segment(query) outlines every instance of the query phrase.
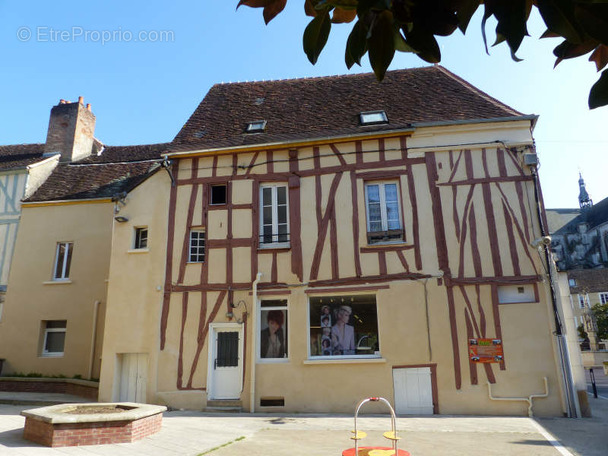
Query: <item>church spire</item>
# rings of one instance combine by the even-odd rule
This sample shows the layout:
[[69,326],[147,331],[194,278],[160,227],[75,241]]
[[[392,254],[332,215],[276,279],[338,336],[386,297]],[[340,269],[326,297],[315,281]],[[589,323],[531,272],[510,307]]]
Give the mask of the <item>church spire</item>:
[[585,183],[580,172],[579,173],[579,186],[580,190],[578,200],[579,198],[579,205],[582,211],[590,208],[594,205],[585,187]]

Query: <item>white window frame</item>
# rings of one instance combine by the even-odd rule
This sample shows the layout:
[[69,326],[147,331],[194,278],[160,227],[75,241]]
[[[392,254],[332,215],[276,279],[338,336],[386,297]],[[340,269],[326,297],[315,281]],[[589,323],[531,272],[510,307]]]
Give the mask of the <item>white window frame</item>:
[[[207,247],[206,230],[202,228],[191,228],[189,232],[189,237],[188,244],[189,242],[188,251],[188,263],[205,263],[207,258]],[[200,250],[200,245],[195,247],[192,245],[193,237],[193,233],[202,233],[203,246],[202,247],[202,261],[200,258],[201,255]],[[197,252],[193,255],[192,251],[193,247],[197,248]],[[202,239],[200,237],[196,240],[200,241]]]
[[602,305],[607,304],[608,304],[608,292],[600,292],[599,295],[600,302]]
[[58,328],[49,328],[48,325],[49,321],[45,321],[44,335],[41,353],[43,357],[62,357],[65,352],[65,337],[64,342],[63,350],[60,352],[50,352],[46,350],[47,341],[49,333],[62,333],[66,334],[67,322],[68,321],[62,320],[60,321],[65,321],[65,326]]
[[[55,259],[53,267],[53,281],[69,281],[69,272],[70,270],[73,251],[74,242],[58,242],[56,248],[56,252]],[[66,247],[61,258],[60,257],[60,250],[62,245]],[[61,262],[61,271],[58,277],[57,273],[59,262]]]
[[[134,230],[134,236],[133,249],[136,250],[147,250],[148,248],[149,235],[148,227],[146,226],[142,226],[140,227],[135,227]],[[142,237],[137,235],[145,231],[145,246],[141,246]]]
[[364,111],[359,114],[360,121],[360,125],[369,125],[384,124],[388,123],[388,118],[384,110],[378,110],[374,111]]
[[[403,222],[400,193],[400,184],[399,180],[384,180],[382,181],[366,181],[364,186],[366,211],[366,226],[368,237],[368,244],[380,244],[403,243],[405,239],[405,232]],[[397,209],[398,213],[399,229],[389,231],[401,231],[400,238],[382,240],[375,242],[369,242],[369,235],[376,233],[389,232],[388,225],[388,221],[385,186],[395,184],[397,188]],[[377,185],[379,188],[381,219],[382,231],[371,231],[371,225],[369,203],[369,198],[368,187]]]
[[589,305],[588,295],[583,294],[579,294],[578,296],[579,304],[579,308],[583,309],[587,307],[591,307]]
[[[289,191],[288,183],[277,183],[275,184],[264,184],[260,185],[259,192],[259,245],[260,248],[290,248],[290,214]],[[264,227],[264,217],[263,190],[269,188],[270,188],[272,192],[271,196],[272,218],[272,240],[278,239],[277,240],[276,242],[265,243],[263,231]],[[279,242],[278,240],[279,235],[278,230],[279,223],[278,222],[278,188],[285,188],[286,214],[287,236],[288,240],[284,242]]]
[[[374,296],[376,313],[377,337],[380,350],[372,354],[366,354],[334,355],[329,356],[319,355],[312,355],[311,348],[311,327],[310,323],[311,315],[311,298],[321,298],[321,296],[309,296],[307,302],[306,332],[307,334],[307,362],[322,361],[334,361],[339,363],[343,360],[354,359],[382,359],[382,347],[380,329],[381,328],[379,312],[378,311],[378,300],[377,295]],[[355,297],[357,296],[355,295],[346,294],[337,296],[331,295],[324,295],[321,299],[328,299],[332,305],[331,300],[333,298],[337,300],[342,298]],[[347,299],[343,304],[348,305],[352,308],[353,305]],[[355,340],[355,346],[358,346],[361,340]],[[354,313],[356,309],[352,309]]]
[[[290,321],[289,302],[287,298],[280,297],[276,298],[271,299],[266,299],[262,298],[258,300],[258,318],[260,331],[258,331],[257,338],[257,347],[256,354],[257,362],[263,364],[284,363],[289,362],[290,342],[289,344],[290,330]],[[283,327],[285,338],[285,344],[287,348],[286,357],[282,358],[263,358],[261,355],[261,343],[262,311],[278,310],[285,311],[285,316],[286,316]],[[284,300],[286,301],[284,305],[262,307],[262,301],[278,301],[280,300]]]

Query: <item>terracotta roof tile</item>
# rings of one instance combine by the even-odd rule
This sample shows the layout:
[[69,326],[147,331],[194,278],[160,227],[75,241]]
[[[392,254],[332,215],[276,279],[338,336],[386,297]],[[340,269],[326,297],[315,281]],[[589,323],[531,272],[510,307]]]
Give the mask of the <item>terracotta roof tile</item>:
[[119,146],[112,146],[104,145],[101,150],[101,154],[91,156],[79,161],[80,164],[95,163],[105,163],[130,162],[144,160],[157,159],[161,158],[161,153],[166,152],[169,147],[170,143],[161,143],[157,144],[141,145]]
[[88,164],[60,163],[45,182],[26,202],[40,202],[58,200],[67,200],[111,197],[119,193],[131,190],[160,168],[157,160],[133,163],[114,163]]
[[27,166],[37,162],[43,160],[44,144],[20,144],[16,145],[4,145],[0,146],[0,169],[4,170],[24,168]]
[[[202,148],[230,147],[315,138],[408,128],[413,124],[428,122],[506,118],[524,115],[486,94],[440,66],[386,72],[386,78],[379,84],[372,73],[316,78],[222,84],[214,85],[175,138],[172,150],[184,150]],[[359,112],[385,110],[390,124],[359,126]],[[247,122],[266,119],[267,125],[264,133],[245,133]]]

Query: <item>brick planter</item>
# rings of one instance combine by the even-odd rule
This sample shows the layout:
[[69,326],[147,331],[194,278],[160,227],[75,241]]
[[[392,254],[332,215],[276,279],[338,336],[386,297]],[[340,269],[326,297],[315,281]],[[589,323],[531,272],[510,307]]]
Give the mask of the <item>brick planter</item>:
[[[129,403],[105,404],[58,405],[23,411],[22,415],[26,417],[24,432],[24,438],[39,444],[52,447],[129,443],[159,432],[162,424],[162,414],[167,407],[153,405]],[[78,407],[99,406],[103,405],[116,406],[127,410],[120,413],[104,413],[72,415],[66,412]]]
[[71,379],[38,378],[18,377],[0,377],[0,391],[15,392],[57,393],[70,394],[83,397],[90,400],[97,400],[98,392],[98,383],[85,380]]

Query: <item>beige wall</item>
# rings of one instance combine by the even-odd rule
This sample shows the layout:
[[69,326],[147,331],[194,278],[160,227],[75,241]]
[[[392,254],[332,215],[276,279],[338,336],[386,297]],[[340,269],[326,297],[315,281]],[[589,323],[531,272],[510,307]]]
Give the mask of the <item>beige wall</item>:
[[[100,398],[109,400],[116,391],[116,356],[121,353],[149,353],[147,400],[187,408],[205,408],[208,397],[210,323],[242,322],[245,335],[241,402],[244,409],[249,410],[252,367],[255,361],[255,406],[258,411],[260,397],[284,398],[286,406],[263,411],[352,412],[355,404],[369,394],[393,399],[392,369],[405,366],[435,365],[437,373],[437,405],[440,413],[527,414],[526,403],[490,401],[487,382],[493,380],[492,394],[502,397],[526,397],[544,392],[543,378],[548,378],[549,398],[535,400],[535,414],[562,415],[560,380],[555,358],[550,301],[539,258],[529,242],[540,236],[529,170],[522,166],[522,154],[504,154],[496,139],[519,146],[531,141],[528,122],[419,129],[412,137],[376,139],[335,144],[340,157],[327,145],[294,147],[295,153],[285,149],[174,160],[179,185],[172,189],[164,173],[151,178],[132,193],[125,211],[131,214],[129,223],[116,228],[112,257],[108,317]],[[309,356],[309,296],[347,296],[375,294],[381,354],[366,359],[317,359]],[[388,247],[367,244],[364,188],[367,181],[389,179],[399,184],[405,241]],[[256,234],[259,221],[259,184],[290,181],[290,204],[300,203],[300,214],[290,217],[292,240],[289,249],[258,249]],[[250,290],[257,272],[263,274],[258,288],[263,299],[288,298],[288,359],[273,363],[258,361],[260,316]],[[468,362],[468,337],[502,338],[506,363],[486,367]],[[191,227],[205,227],[207,235],[207,258],[204,264],[187,263],[187,236]],[[138,222],[150,227],[150,236],[161,236],[147,254],[128,254],[132,229]],[[519,284],[536,288],[534,299],[518,303],[498,303],[497,286]],[[209,207],[209,185],[228,182],[230,197],[226,207]],[[168,237],[169,263],[163,297],[158,289],[165,274],[160,242]],[[329,218],[327,232],[320,229],[319,221]],[[411,148],[405,158],[404,142]]]
[[[91,202],[75,204],[23,205],[22,214],[3,317],[0,323],[0,357],[6,358],[5,372],[35,372],[47,375],[60,375],[98,378],[100,350],[102,345],[103,317],[105,310],[107,279],[111,245],[111,231],[113,220],[113,204],[109,202]],[[41,356],[44,321],[67,320],[64,355],[60,357],[47,357]],[[68,281],[52,281],[57,242],[73,242],[73,251]],[[96,325],[95,309],[99,307]],[[97,350],[92,354],[94,342]]]
[[[171,182],[165,170],[157,173],[128,195],[125,206],[121,208],[120,215],[127,217],[129,221],[125,223],[115,223],[114,228],[114,237],[108,289],[108,302],[105,339],[102,357],[102,368],[100,390],[100,400],[105,401],[116,399],[113,395],[118,393],[119,386],[115,379],[119,374],[117,368],[118,354],[133,353],[148,353],[148,369],[146,373],[149,393],[148,402],[155,402],[156,380],[158,367],[159,325],[164,283],[164,270],[166,254],[168,198]],[[148,248],[141,250],[133,249],[135,227],[148,227]]]

